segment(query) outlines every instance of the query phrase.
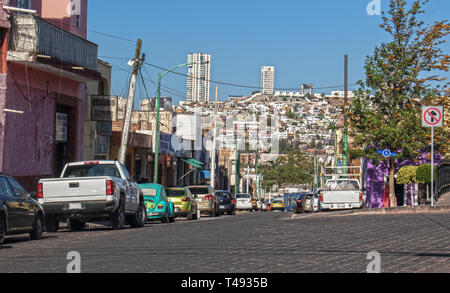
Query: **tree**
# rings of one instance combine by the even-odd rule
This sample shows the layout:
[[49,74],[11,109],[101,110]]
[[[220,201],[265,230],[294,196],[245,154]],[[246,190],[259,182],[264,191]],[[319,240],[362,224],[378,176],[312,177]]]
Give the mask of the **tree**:
[[[426,12],[422,9],[429,0],[416,0],[410,4],[405,0],[390,0],[390,9],[387,16],[383,13],[383,23],[379,26],[390,35],[392,41],[376,47],[373,55],[367,57],[365,62],[366,82],[360,82],[360,87],[350,109],[346,109],[347,113],[352,116],[350,123],[350,132],[356,144],[365,157],[376,160],[381,160],[377,150],[386,148],[398,153],[398,159],[414,159],[417,155],[417,151],[426,148],[426,130],[421,127],[420,106],[438,98],[442,90],[438,86],[444,81],[436,72],[449,70],[450,55],[445,55],[441,48],[445,36],[449,35],[450,27],[446,21],[437,21],[427,26],[418,18]],[[395,158],[390,158],[389,183],[389,194],[391,206],[396,207],[395,186]]]
[[309,156],[298,149],[294,149],[289,151],[286,155],[280,155],[278,159],[273,164],[260,167],[264,177],[264,181],[270,182],[272,186],[275,183],[279,185],[287,183],[298,184],[311,183],[313,179],[313,161]]

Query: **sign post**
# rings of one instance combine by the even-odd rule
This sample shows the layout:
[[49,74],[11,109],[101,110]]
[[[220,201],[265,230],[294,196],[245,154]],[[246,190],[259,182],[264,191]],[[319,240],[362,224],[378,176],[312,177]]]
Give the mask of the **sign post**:
[[422,106],[422,127],[426,127],[431,128],[431,206],[434,206],[434,127],[443,127],[443,106]]

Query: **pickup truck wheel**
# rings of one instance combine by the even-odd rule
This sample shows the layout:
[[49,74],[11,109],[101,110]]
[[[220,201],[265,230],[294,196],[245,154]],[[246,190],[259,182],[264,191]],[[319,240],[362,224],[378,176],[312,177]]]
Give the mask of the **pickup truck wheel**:
[[69,226],[70,230],[75,231],[82,231],[85,227],[86,222],[81,221],[76,219],[69,219]]
[[46,215],[45,226],[47,232],[53,233],[58,231],[59,227],[59,219],[58,221],[55,215]]
[[4,215],[0,214],[0,245],[4,243],[5,236],[6,234],[6,225]]
[[33,229],[31,233],[30,231],[30,238],[33,240],[37,240],[42,238],[43,228],[43,223],[41,214],[38,214],[33,225]]
[[146,217],[146,209],[144,204],[142,202],[139,206],[139,208],[135,215],[132,216],[128,218],[129,225],[133,228],[139,228],[144,226],[145,225]]
[[111,222],[112,229],[115,230],[123,229],[125,224],[125,214],[123,204],[121,204],[117,210],[117,211],[112,214],[110,218]]

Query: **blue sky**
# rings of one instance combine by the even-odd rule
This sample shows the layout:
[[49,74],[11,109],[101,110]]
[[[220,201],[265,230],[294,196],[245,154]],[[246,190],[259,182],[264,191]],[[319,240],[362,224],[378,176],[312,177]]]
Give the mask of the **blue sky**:
[[[99,45],[99,58],[113,65],[113,76],[112,95],[128,95],[126,90],[129,74],[121,69],[129,70],[126,59],[132,59],[137,38],[143,39],[143,50],[149,63],[167,68],[186,62],[187,54],[193,52],[204,52],[212,55],[211,80],[258,87],[260,83],[260,67],[264,65],[275,65],[275,87],[284,89],[299,88],[302,83],[313,83],[315,87],[343,86],[344,55],[349,54],[349,84],[364,78],[364,58],[373,52],[375,46],[388,39],[388,35],[377,26],[381,23],[381,16],[369,16],[365,9],[371,0],[275,0],[168,0],[162,1],[146,0],[121,1],[117,0],[90,0],[88,11],[88,39]],[[163,85],[175,91],[162,90],[162,95],[173,97],[174,102],[182,101],[186,88],[186,77],[170,74],[163,78]],[[449,18],[450,0],[431,0],[425,20],[429,22]],[[230,95],[250,95],[252,89],[219,85],[219,100],[225,100]],[[145,65],[144,77],[156,81],[159,70]],[[146,79],[146,88],[150,95],[155,95],[156,87]],[[136,99],[143,98],[145,91],[141,83],[138,87]],[[120,37],[131,41],[116,39],[99,34],[93,31]],[[388,0],[381,0],[382,10],[388,9]],[[214,99],[215,84],[211,84],[211,99]],[[343,90],[343,88],[316,90],[327,93],[333,90]],[[179,68],[178,72],[186,74],[187,68]],[[444,51],[450,52],[450,46],[446,43]]]

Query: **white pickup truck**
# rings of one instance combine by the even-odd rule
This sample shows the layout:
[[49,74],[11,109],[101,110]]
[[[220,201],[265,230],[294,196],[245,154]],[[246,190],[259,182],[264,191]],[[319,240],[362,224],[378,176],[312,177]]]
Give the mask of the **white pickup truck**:
[[352,209],[357,208],[362,208],[364,205],[363,193],[362,195],[360,184],[358,179],[329,179],[323,187],[320,193],[320,206],[322,210]]
[[69,219],[69,225],[71,230],[83,230],[87,221],[109,219],[113,229],[122,229],[127,222],[132,227],[143,227],[146,219],[146,210],[142,191],[138,185],[132,181],[129,173],[123,165],[116,161],[85,161],[66,164],[59,178],[49,179],[41,179],[38,184],[37,197],[39,203],[43,206],[46,217],[46,227],[48,232],[56,232],[59,227],[59,222]]

